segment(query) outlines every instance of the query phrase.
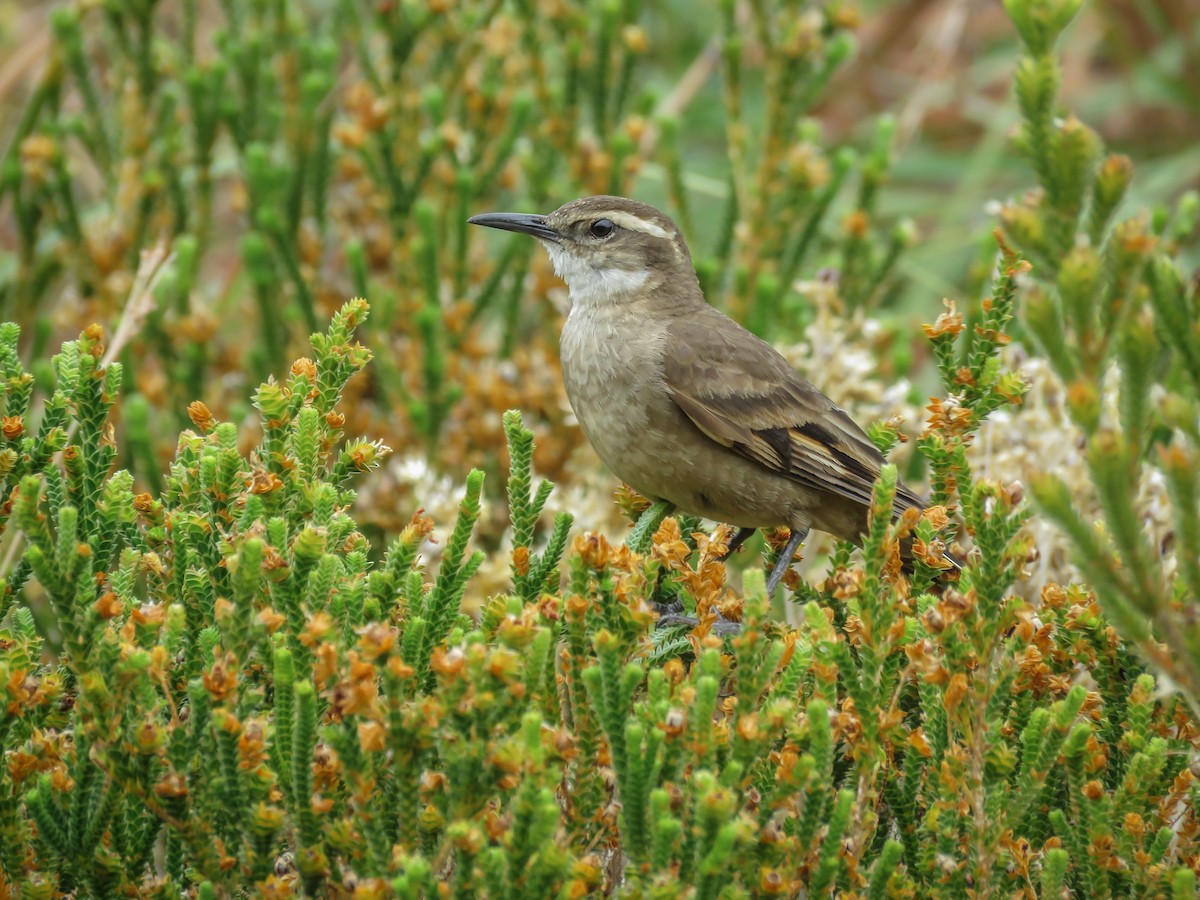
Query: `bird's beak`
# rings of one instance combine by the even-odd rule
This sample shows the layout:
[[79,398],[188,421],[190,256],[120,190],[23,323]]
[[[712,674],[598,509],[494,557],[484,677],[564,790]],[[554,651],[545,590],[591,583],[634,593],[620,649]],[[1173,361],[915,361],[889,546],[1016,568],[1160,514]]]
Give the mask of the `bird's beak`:
[[509,231],[528,234],[543,240],[558,242],[560,237],[557,231],[547,224],[545,217],[541,215],[514,213],[488,213],[474,216],[468,219],[469,224],[477,225]]

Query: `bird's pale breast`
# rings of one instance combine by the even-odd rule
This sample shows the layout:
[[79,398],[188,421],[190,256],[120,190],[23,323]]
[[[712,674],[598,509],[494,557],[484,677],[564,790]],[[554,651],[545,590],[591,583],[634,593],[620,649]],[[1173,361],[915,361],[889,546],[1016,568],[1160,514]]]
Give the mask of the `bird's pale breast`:
[[810,507],[816,498],[779,475],[766,471],[703,435],[674,403],[662,379],[663,346],[667,337],[665,328],[643,320],[635,324],[623,322],[621,309],[583,310],[576,306],[568,318],[561,336],[563,376],[569,400],[590,444],[614,475],[651,499],[667,499],[683,511],[739,526],[760,527],[783,525],[806,528],[813,517]]

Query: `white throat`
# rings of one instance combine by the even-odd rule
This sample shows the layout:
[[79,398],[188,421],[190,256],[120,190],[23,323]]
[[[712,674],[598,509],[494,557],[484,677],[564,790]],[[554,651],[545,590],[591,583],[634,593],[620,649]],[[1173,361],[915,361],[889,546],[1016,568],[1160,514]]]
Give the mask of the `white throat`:
[[649,271],[632,271],[615,268],[596,268],[564,250],[560,245],[550,242],[544,242],[556,274],[567,283],[573,307],[585,308],[609,302],[627,295],[645,285],[651,275]]

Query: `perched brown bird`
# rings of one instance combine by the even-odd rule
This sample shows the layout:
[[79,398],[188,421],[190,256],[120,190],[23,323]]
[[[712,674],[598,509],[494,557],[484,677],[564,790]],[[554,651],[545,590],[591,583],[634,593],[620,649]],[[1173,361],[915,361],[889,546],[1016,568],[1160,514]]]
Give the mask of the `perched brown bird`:
[[[686,242],[671,218],[646,204],[614,196],[593,196],[571,202],[547,215],[492,213],[471,217],[472,224],[533,235],[546,247],[557,274],[567,283],[572,306],[561,335],[562,370],[569,400],[588,440],[615,475],[648,498],[666,500],[682,511],[740,527],[732,551],[758,528],[788,526],[791,538],[767,582],[772,595],[810,527],[859,543],[865,530],[873,488],[885,459],[853,419],[798,374],[774,348],[708,304],[699,285]],[[923,498],[899,483],[894,504],[897,516],[909,507],[924,508]]]

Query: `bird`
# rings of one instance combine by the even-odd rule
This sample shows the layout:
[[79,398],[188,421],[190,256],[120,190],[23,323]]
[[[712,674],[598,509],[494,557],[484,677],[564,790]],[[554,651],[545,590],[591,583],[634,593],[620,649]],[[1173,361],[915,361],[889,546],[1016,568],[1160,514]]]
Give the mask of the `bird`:
[[[587,440],[613,474],[651,501],[664,500],[679,511],[737,527],[728,552],[733,552],[759,528],[787,527],[791,534],[766,583],[771,597],[811,528],[860,544],[867,527],[874,486],[886,458],[850,416],[797,372],[775,348],[711,305],[700,286],[685,237],[670,216],[647,204],[623,197],[602,195],[574,199],[547,215],[498,212],[471,216],[469,224],[531,235],[543,245],[558,276],[567,284],[570,306],[560,337],[562,375],[568,399]],[[901,481],[895,491],[894,515],[926,506],[924,499]]]

